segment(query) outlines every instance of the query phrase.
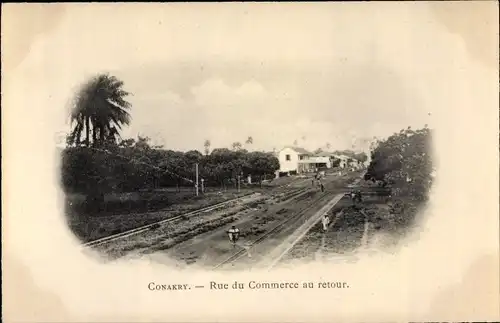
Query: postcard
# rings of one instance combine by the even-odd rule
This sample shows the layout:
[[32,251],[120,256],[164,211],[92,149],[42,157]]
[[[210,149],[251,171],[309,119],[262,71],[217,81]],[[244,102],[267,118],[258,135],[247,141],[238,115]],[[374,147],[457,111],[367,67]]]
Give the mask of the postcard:
[[3,201],[2,224],[3,316],[7,322],[302,322],[491,321],[500,320],[499,233],[498,5],[491,1],[440,2],[273,2],[9,4],[2,5],[2,39]]

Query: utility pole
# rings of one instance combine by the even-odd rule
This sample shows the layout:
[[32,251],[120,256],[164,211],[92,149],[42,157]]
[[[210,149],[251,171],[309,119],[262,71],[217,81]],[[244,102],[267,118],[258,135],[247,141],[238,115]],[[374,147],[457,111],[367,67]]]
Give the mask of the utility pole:
[[240,191],[240,179],[241,175],[238,175],[238,194]]
[[199,182],[199,178],[198,163],[196,163],[196,182],[195,186],[196,190],[196,196],[200,195],[199,194],[198,184]]

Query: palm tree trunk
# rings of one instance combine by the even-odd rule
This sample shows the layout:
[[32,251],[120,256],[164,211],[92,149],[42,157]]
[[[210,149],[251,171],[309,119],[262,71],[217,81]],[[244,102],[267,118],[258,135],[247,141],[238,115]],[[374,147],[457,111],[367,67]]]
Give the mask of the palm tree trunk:
[[90,145],[90,118],[86,116],[85,121],[86,135],[85,144],[88,148]]
[[99,128],[100,138],[100,144],[102,145],[104,143],[105,139],[105,127],[101,125]]
[[97,141],[97,132],[98,128],[95,125],[94,123],[92,135],[94,145]]

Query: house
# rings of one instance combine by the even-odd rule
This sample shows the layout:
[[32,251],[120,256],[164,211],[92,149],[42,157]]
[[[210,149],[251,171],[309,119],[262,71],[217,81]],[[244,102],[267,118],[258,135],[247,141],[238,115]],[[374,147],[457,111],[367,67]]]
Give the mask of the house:
[[279,151],[277,156],[280,164],[280,168],[277,172],[276,176],[290,175],[313,172],[328,169],[333,167],[335,159],[339,159],[340,163],[338,167],[342,169],[347,169],[354,170],[363,168],[363,164],[353,158],[343,154],[337,154],[329,152],[321,152],[314,154],[303,148],[288,146]]
[[279,151],[278,156],[280,166],[279,173],[284,174],[285,173],[289,175],[304,172],[307,165],[304,165],[304,161],[308,159],[313,154],[303,148],[297,147],[286,147]]
[[312,153],[303,148],[297,147],[285,147],[278,153],[278,157],[280,165],[279,173],[282,175],[285,174],[289,175],[313,172],[326,168],[331,168],[331,157],[328,155],[321,155]]
[[340,161],[339,167],[343,169],[349,168],[351,170],[358,170],[363,168],[365,164],[353,158],[346,155],[340,155],[334,154],[336,155],[332,155],[336,158],[341,160]]
[[348,167],[349,161],[351,158],[345,155],[332,154],[333,157],[340,160],[340,162],[339,167],[343,169],[347,167]]

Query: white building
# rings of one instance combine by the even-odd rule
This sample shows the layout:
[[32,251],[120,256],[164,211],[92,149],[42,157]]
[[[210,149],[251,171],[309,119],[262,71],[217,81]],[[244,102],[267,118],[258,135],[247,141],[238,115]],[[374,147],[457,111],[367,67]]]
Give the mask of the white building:
[[345,155],[338,155],[334,154],[336,155],[331,155],[334,157],[341,160],[340,161],[339,167],[343,169],[348,168],[352,170],[355,170],[363,168],[364,164],[355,159]]
[[356,160],[346,155],[327,152],[322,152],[315,154],[312,153],[303,148],[290,146],[282,149],[277,155],[280,164],[280,168],[276,175],[285,173],[288,174],[296,174],[312,172],[332,168],[334,159],[339,159],[340,161],[339,168],[354,170],[363,168],[363,164]]
[[333,157],[340,160],[340,162],[339,167],[343,169],[347,167],[348,166],[350,157],[346,156],[347,155],[342,155],[332,154]]
[[326,155],[316,155],[310,152],[303,148],[297,147],[285,147],[278,153],[278,157],[280,165],[279,173],[295,174],[311,172],[314,172],[322,168],[331,168],[331,160],[330,156]]

